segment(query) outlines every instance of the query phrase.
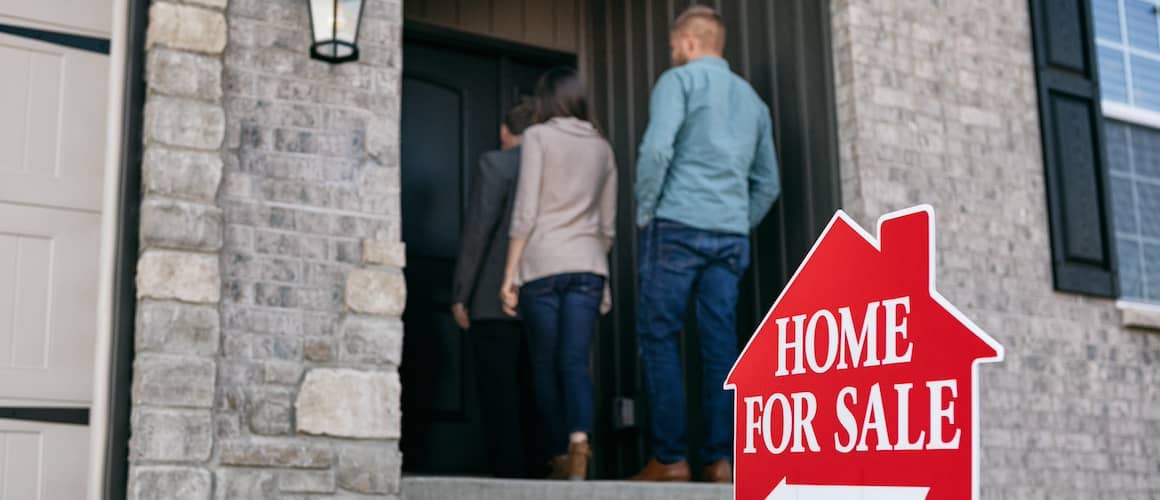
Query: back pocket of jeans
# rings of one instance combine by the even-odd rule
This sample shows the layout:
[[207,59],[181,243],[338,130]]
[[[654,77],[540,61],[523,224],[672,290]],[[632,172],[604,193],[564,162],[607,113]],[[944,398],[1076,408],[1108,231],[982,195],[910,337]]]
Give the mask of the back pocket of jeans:
[[573,290],[577,292],[593,296],[598,298],[602,296],[604,284],[604,278],[595,274],[585,273],[578,276],[574,283]]

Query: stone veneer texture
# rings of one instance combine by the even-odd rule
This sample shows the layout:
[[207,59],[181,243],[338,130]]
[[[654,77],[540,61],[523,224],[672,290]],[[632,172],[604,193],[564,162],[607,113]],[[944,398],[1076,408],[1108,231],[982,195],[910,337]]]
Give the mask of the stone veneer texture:
[[400,0],[367,0],[362,22],[360,62],[332,65],[309,59],[309,16],[306,2],[299,0],[191,0],[153,2],[148,31],[141,235],[129,490],[131,499],[399,498],[399,364],[405,292],[399,213],[398,135],[402,13]]

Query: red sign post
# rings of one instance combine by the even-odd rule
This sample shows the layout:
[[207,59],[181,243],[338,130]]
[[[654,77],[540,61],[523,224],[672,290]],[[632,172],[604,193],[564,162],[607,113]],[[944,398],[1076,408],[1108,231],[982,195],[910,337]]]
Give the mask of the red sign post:
[[934,210],[925,205],[883,216],[879,221],[877,240],[841,211],[835,215],[750,340],[726,380],[725,388],[735,390],[735,499],[854,500],[977,500],[979,487],[978,364],[1002,360],[1004,349],[935,291]]

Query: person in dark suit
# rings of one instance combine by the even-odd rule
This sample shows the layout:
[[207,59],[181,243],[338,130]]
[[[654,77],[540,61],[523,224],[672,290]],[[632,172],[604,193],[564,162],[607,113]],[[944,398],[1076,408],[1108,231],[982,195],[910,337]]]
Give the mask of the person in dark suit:
[[528,103],[520,103],[509,109],[500,128],[502,149],[482,154],[471,186],[454,278],[452,314],[459,327],[466,330],[475,354],[479,399],[493,474],[498,477],[523,477],[528,475],[527,447],[531,444],[525,437],[529,422],[521,414],[527,399],[522,393],[528,385],[524,380],[522,369],[526,362],[522,322],[503,313],[498,292],[503,280],[508,247],[508,236],[519,171],[521,134],[534,121],[534,108]]

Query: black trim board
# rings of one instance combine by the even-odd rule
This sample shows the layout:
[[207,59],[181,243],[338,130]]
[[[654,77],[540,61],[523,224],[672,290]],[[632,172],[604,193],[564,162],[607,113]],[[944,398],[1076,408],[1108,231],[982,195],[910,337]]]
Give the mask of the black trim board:
[[6,24],[0,24],[0,33],[26,38],[85,51],[108,55],[110,51],[110,41],[107,39],[61,32],[44,30]]
[[121,112],[123,121],[120,140],[121,156],[116,208],[119,225],[116,236],[112,312],[107,431],[107,443],[104,452],[104,476],[102,497],[109,500],[126,499],[128,482],[132,368],[134,355],[136,300],[135,273],[138,256],[139,209],[141,197],[141,161],[143,146],[143,113],[146,93],[144,77],[145,63],[145,38],[148,15],[149,0],[128,0],[126,36],[123,100]]
[[47,423],[82,425],[89,425],[90,409],[86,407],[0,407],[0,419],[20,420]]
[[434,44],[466,51],[513,57],[517,59],[527,58],[533,61],[565,65],[574,65],[578,62],[576,54],[545,48],[533,46],[474,33],[470,33],[405,18],[403,25],[404,41],[416,41]]

